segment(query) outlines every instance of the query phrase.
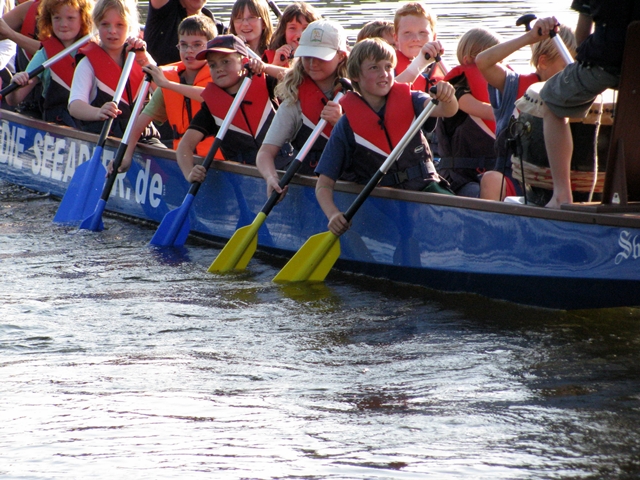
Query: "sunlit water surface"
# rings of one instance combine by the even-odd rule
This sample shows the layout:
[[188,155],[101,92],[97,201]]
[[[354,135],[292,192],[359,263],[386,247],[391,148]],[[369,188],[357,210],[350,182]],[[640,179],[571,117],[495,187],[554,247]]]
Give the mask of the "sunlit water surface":
[[[107,217],[105,231],[95,234],[51,225],[58,201],[0,182],[0,466],[1,478],[116,478],[399,479],[638,478],[640,474],[640,311],[633,309],[569,313],[524,308],[467,295],[450,295],[332,272],[325,285],[282,287],[270,282],[285,260],[257,256],[243,275],[212,276],[205,271],[219,251],[219,246],[193,244],[169,257],[147,247],[154,229]],[[512,23],[517,14],[535,11],[533,2],[444,2],[433,7],[440,16],[441,39],[455,52],[455,37],[468,26],[485,24],[507,36],[518,33]],[[351,32],[372,18],[388,18],[398,3],[316,4],[345,23]],[[544,14],[555,11],[551,1],[534,4]],[[228,3],[215,4],[217,16],[224,18]],[[515,55],[515,62],[526,66],[527,51]],[[575,19],[564,4],[557,15]]]

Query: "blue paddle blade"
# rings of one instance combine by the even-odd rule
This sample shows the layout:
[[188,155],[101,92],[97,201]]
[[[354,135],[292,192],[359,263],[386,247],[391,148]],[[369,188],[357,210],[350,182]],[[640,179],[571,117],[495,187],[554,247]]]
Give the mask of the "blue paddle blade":
[[101,197],[98,202],[94,212],[89,216],[83,220],[78,229],[83,229],[90,230],[96,232],[104,230],[104,225],[102,220],[102,216],[106,206],[106,203]]
[[106,173],[106,169],[101,161],[103,147],[97,146],[94,151],[92,158],[87,162],[81,164],[77,167],[75,172],[53,220],[56,223],[72,225],[77,225],[90,215],[94,210],[97,203],[100,198],[105,180]]
[[160,246],[183,246],[189,234],[190,230],[189,210],[192,203],[195,198],[193,194],[187,194],[181,206],[167,213],[158,227],[150,242],[151,245]]

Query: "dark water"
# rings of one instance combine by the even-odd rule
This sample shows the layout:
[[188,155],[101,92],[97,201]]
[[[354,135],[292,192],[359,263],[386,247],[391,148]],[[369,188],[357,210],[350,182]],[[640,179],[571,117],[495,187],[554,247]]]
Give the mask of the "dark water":
[[421,478],[637,478],[640,474],[640,311],[631,309],[570,313],[524,308],[467,295],[449,295],[359,277],[332,274],[325,285],[283,288],[270,282],[283,261],[257,257],[245,274],[219,277],[205,271],[219,250],[213,246],[192,244],[174,257],[163,256],[146,246],[154,229],[113,218],[106,219],[106,230],[96,235],[51,225],[58,202],[0,182],[0,305],[0,478],[247,478],[318,479]]
[[[285,260],[257,256],[243,275],[213,276],[206,272],[219,247],[192,243],[170,258],[147,247],[153,228],[106,217],[106,231],[96,234],[51,225],[59,202],[0,181],[0,479],[90,478],[429,479],[631,479],[640,478],[640,309],[568,313],[526,308],[466,295],[451,295],[332,272],[325,285],[282,287],[270,282]],[[434,6],[441,19],[439,30],[461,33],[460,25],[487,21],[509,37],[515,12],[555,9],[553,2],[445,2]],[[330,4],[329,10],[356,24],[388,13],[397,3]],[[526,51],[515,56],[524,66]]]

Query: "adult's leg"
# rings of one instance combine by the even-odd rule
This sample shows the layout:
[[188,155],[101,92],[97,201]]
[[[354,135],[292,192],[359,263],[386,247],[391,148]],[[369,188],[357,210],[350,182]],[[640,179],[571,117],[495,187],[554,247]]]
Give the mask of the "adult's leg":
[[553,196],[546,206],[549,208],[559,208],[563,204],[572,203],[572,195],[570,173],[570,167],[573,148],[573,141],[570,128],[569,123],[567,118],[559,117],[546,107],[543,116],[543,125],[545,145],[553,179]]

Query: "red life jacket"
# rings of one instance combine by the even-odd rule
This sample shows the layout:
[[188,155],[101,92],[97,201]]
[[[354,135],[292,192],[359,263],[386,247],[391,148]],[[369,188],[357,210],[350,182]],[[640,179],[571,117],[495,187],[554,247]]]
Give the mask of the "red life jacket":
[[[99,108],[107,102],[111,102],[122,72],[122,68],[96,43],[91,42],[78,50],[78,60],[85,55],[90,62],[96,77],[98,93],[96,97],[90,104]],[[114,120],[110,134],[121,138],[126,128],[131,112],[131,105],[138,95],[144,74],[140,66],[134,62],[118,108],[123,112]],[[103,121],[78,121],[85,131],[98,133],[102,130]]]
[[[37,16],[38,10],[39,0],[35,0],[33,4],[31,4],[26,13],[20,31],[21,34],[34,39],[38,39],[37,28]],[[21,49],[26,57],[30,60],[32,56],[22,49]]]
[[[168,121],[172,128],[173,134],[173,148],[177,149],[180,140],[186,131],[192,119],[201,108],[201,103],[190,99],[170,89],[162,89],[162,92]],[[182,62],[172,64],[161,67],[161,68],[167,79],[176,83],[182,83],[179,75],[187,69]],[[196,86],[206,87],[211,81],[210,71],[206,63],[198,72],[194,81],[193,85]],[[197,145],[196,153],[201,156],[206,156],[210,149],[213,142],[213,137],[206,138]],[[215,158],[224,160],[222,153],[218,151]]]
[[[349,91],[342,100],[341,105],[353,131],[357,146],[349,169],[342,178],[360,183],[367,183],[408,130],[415,118],[413,102],[409,85],[401,83],[394,83],[387,97],[383,119],[374,111],[360,95]],[[431,159],[431,153],[427,140],[420,130],[407,145],[403,152],[390,168],[380,184],[386,186],[415,190],[420,190],[426,186],[435,172]]]
[[[50,67],[51,80],[47,89],[43,94],[44,99],[43,108],[43,118],[48,121],[64,124],[75,127],[77,125],[68,112],[68,101],[75,68],[75,59],[70,54],[61,59]],[[54,35],[41,43],[49,59],[66,48]]]
[[275,50],[270,50],[270,49],[264,51],[262,57],[262,61],[269,64],[273,64],[273,63],[275,56]]
[[[50,67],[50,71],[52,80],[64,87],[69,91],[70,90],[76,63],[75,62],[75,58],[70,55],[68,55],[59,60]],[[49,59],[64,50],[64,46],[57,37],[52,36],[41,43],[45,50],[46,54]]]
[[[471,91],[472,96],[479,101],[489,104],[488,84],[485,78],[484,78],[475,64],[469,65],[460,65],[453,68],[449,72],[444,78],[445,81],[450,82],[457,77],[464,75]],[[494,134],[496,127],[495,121],[491,120],[481,119]]]
[[[255,164],[255,158],[273,118],[275,111],[268,92],[265,75],[254,75],[250,86],[237,113],[234,117],[228,130],[225,135],[220,148],[226,159],[249,164]],[[216,123],[220,128],[233,101],[234,97],[221,88],[210,82],[203,92],[202,96]]]
[[516,98],[520,98],[525,94],[527,89],[533,84],[541,81],[540,77],[535,72],[533,73],[519,76],[518,91]]

